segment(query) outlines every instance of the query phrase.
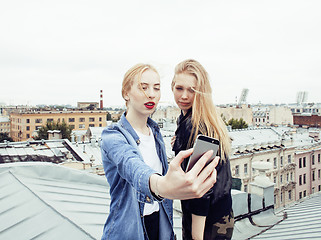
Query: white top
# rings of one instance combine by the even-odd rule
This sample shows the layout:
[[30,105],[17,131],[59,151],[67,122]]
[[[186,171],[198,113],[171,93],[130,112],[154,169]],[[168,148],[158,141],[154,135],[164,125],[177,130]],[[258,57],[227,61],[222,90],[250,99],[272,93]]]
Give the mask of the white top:
[[[162,165],[160,160],[157,154],[155,142],[155,140],[151,129],[149,127],[149,135],[145,135],[141,133],[135,129],[136,132],[140,139],[139,149],[146,164],[156,171],[161,174],[162,172]],[[153,204],[149,203],[145,203],[144,208],[144,216],[152,214],[154,212],[159,211],[159,203],[156,201],[154,201]]]

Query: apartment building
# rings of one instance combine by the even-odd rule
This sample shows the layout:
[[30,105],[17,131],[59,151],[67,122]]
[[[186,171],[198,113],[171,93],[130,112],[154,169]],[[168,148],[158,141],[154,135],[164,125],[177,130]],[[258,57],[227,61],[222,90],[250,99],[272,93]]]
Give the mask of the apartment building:
[[258,127],[260,126],[281,125],[293,125],[293,118],[291,108],[287,106],[278,106],[270,105],[268,106],[253,106],[252,110],[253,112],[253,125]]
[[152,119],[156,121],[157,122],[161,122],[165,120],[166,118],[166,121],[169,121],[175,124],[177,119],[181,113],[181,111],[178,107],[174,106],[168,106],[164,108],[157,108],[157,109],[152,115]]
[[295,155],[296,169],[296,184],[297,182],[296,191],[296,200],[301,199],[314,193],[321,191],[321,144],[320,140],[319,131],[313,130],[305,130],[301,129],[296,133],[302,137],[295,139],[297,146]]
[[[301,132],[292,131],[291,128],[280,127],[276,128],[268,127],[264,128],[251,128],[244,130],[234,130],[229,132],[232,142],[232,147],[231,166],[232,176],[241,180],[242,184],[241,190],[247,192],[251,193],[251,186],[249,183],[259,174],[252,169],[252,164],[257,161],[269,163],[271,168],[266,173],[272,183],[274,183],[274,200],[275,208],[283,207],[291,203],[300,198],[300,191],[303,198],[304,196],[304,190],[307,196],[319,190],[318,174],[319,172],[318,158],[319,150],[308,145],[305,146],[307,153],[311,155],[313,151],[315,152],[314,163],[314,176],[313,173],[313,167],[310,175],[309,169],[305,169],[304,173],[300,173],[300,169],[299,158],[303,158],[303,156],[300,157],[300,146],[304,141],[311,142],[321,147],[319,142],[314,138],[309,137],[306,132],[304,136]],[[302,182],[304,174],[306,183],[309,181],[311,176],[314,180],[311,185],[305,184],[299,185],[299,176],[302,175]],[[312,165],[312,157],[309,156]],[[307,167],[308,162],[305,163]],[[308,130],[304,129],[303,132]]]
[[225,121],[228,121],[233,118],[235,119],[239,119],[241,118],[250,126],[254,125],[253,124],[252,117],[252,110],[250,106],[251,105],[247,105],[243,104],[243,105],[235,107],[236,106],[219,106],[217,107],[217,111],[218,115],[223,116],[223,119],[224,117]]
[[43,126],[48,122],[57,122],[59,123],[64,122],[71,126],[75,130],[85,130],[91,127],[104,127],[107,125],[106,122],[107,111],[99,110],[86,111],[84,110],[73,110],[59,111],[53,110],[51,111],[20,111],[12,112],[10,115],[11,126],[10,130],[11,136],[14,141],[23,141],[27,140],[31,138],[37,134],[37,130]]
[[10,137],[10,121],[9,117],[1,116],[0,117],[0,133],[7,133]]

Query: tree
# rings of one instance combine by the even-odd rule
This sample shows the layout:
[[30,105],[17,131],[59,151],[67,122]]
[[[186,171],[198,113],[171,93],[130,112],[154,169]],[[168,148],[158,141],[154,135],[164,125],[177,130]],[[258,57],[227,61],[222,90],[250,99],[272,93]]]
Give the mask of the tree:
[[231,119],[227,122],[227,125],[229,125],[233,128],[231,129],[241,129],[248,128],[248,124],[242,119],[244,118],[236,119],[233,118]]
[[34,139],[38,140],[42,140],[41,139],[47,140],[48,138],[48,130],[60,130],[63,139],[67,139],[71,140],[71,138],[72,126],[68,125],[64,122],[60,123],[51,122],[47,122],[45,126],[41,127],[38,131],[38,136]]
[[4,142],[6,140],[12,142],[13,142],[13,139],[10,137],[9,137],[8,133],[0,133],[0,142]]

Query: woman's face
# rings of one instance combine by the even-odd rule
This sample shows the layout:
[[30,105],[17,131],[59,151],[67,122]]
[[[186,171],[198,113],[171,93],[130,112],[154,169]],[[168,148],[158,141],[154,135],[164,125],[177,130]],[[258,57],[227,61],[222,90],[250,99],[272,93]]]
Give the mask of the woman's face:
[[174,80],[175,82],[175,86],[174,84],[173,89],[174,98],[178,106],[183,112],[185,114],[186,114],[188,110],[192,107],[194,99],[195,93],[193,89],[197,88],[196,87],[196,79],[193,75],[184,73],[183,73],[176,75],[176,76]]
[[128,111],[135,112],[135,114],[145,115],[148,116],[155,111],[157,105],[160,99],[161,94],[160,91],[160,78],[158,74],[152,70],[148,69],[142,73],[140,82],[137,77],[136,77],[132,86],[128,93],[126,94],[125,98],[127,102]]

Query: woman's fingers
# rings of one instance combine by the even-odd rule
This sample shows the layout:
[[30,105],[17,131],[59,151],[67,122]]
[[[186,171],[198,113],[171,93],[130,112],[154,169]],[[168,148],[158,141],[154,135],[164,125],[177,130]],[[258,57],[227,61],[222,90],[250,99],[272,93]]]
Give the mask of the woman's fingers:
[[192,148],[184,151],[180,151],[175,158],[171,161],[170,165],[174,167],[178,167],[179,165],[179,168],[184,159],[188,157],[193,153],[193,149]]
[[192,169],[188,171],[188,173],[194,175],[194,176],[198,176],[204,167],[208,160],[209,159],[210,159],[213,153],[213,150],[210,150],[208,151],[200,158],[199,159],[196,163],[192,168]]

